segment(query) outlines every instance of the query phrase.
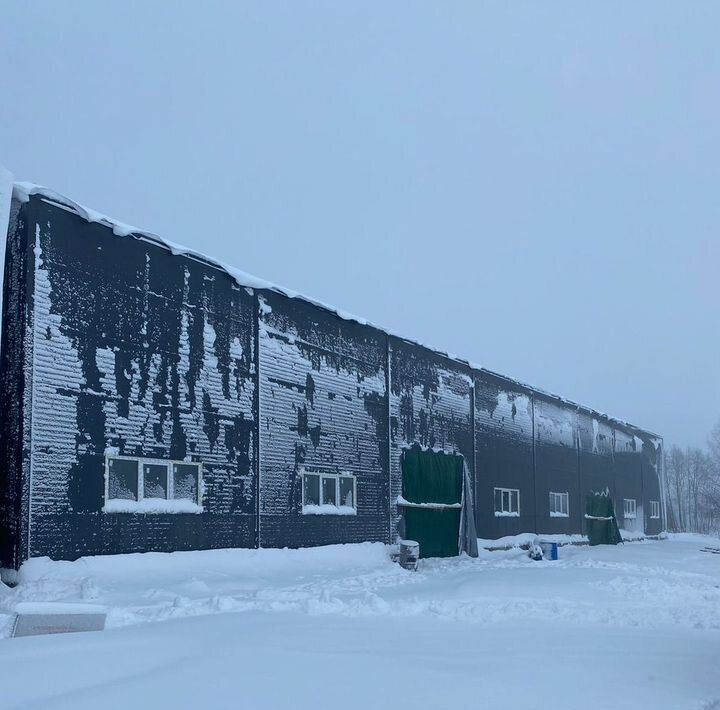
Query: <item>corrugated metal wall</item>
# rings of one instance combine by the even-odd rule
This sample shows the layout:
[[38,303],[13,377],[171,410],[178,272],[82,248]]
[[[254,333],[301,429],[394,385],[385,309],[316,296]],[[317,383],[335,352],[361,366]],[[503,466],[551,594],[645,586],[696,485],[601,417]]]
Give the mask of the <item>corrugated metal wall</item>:
[[[303,546],[337,542],[384,541],[388,539],[388,440],[386,374],[386,342],[383,334],[338,317],[311,305],[268,292],[260,298],[260,525],[261,545],[266,546]],[[303,467],[355,474],[357,478],[357,516],[302,515],[301,472]]]
[[464,456],[472,476],[474,472],[472,398],[472,379],[467,368],[420,346],[389,337],[390,388],[390,433],[391,511],[391,531],[395,532],[399,516],[395,502],[401,493],[401,454],[403,448],[416,444],[425,448],[438,449],[451,453],[458,453]]
[[[28,233],[33,246],[34,303],[27,326],[32,336],[32,428],[29,519],[29,556],[65,557],[119,551],[167,550],[256,545],[255,421],[254,416],[255,367],[253,297],[225,274],[193,260],[174,257],[166,250],[140,240],[116,238],[107,227],[86,222],[73,214],[35,198],[28,204]],[[187,458],[203,462],[205,513],[197,515],[103,515],[105,453],[109,453],[181,460]]]
[[[660,500],[655,447],[659,442],[507,379],[465,364],[314,305],[270,291],[242,288],[226,272],[197,259],[176,255],[147,240],[115,236],[110,227],[92,222],[36,196],[22,206],[8,249],[4,326],[2,403],[13,411],[3,419],[3,492],[0,508],[2,566],[11,567],[27,555],[67,558],[99,553],[243,546],[293,546],[394,539],[399,516],[395,501],[401,490],[400,458],[403,448],[414,444],[464,455],[474,481],[478,533],[489,538],[521,532],[580,532],[583,528],[584,497],[588,490],[609,487],[621,507],[624,496],[638,499],[637,525],[658,533],[662,521],[648,519],[651,500]],[[179,460],[187,458],[204,463],[204,514],[103,514],[105,456],[108,452]],[[302,515],[301,476],[302,467],[354,473],[358,482],[358,510],[356,516]],[[495,516],[493,489],[497,486],[520,489],[519,516]],[[569,493],[569,517],[550,516],[549,491]],[[32,443],[15,446],[32,424]]]

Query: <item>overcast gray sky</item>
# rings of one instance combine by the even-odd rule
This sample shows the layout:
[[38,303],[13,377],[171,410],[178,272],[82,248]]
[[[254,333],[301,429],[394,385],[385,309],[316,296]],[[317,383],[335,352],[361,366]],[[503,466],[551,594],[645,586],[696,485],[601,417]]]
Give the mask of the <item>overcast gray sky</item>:
[[2,0],[0,7],[0,161],[20,179],[42,183],[105,213],[362,316],[395,331],[657,431],[669,442],[701,445],[720,412],[720,198],[720,3],[714,2],[376,2],[133,2]]

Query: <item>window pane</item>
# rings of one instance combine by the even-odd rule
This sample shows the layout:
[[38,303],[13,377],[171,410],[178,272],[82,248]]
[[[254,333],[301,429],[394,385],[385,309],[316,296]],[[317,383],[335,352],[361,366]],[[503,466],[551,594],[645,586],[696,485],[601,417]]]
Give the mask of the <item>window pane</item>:
[[519,512],[519,491],[511,491],[511,506],[510,511],[515,513]]
[[337,505],[337,478],[323,477],[322,482],[322,501],[323,505]]
[[495,503],[495,512],[502,512],[502,493],[499,489],[495,489],[494,493]]
[[304,505],[320,505],[320,479],[319,475],[305,474],[303,477],[303,485],[304,489],[303,500]]
[[567,515],[568,514],[569,502],[569,495],[564,493],[561,497],[561,511],[562,513]]
[[550,493],[550,513],[554,513],[558,512],[557,499],[557,497],[555,493]]
[[175,464],[173,467],[174,480],[173,478],[173,495],[174,499],[188,499],[194,502],[198,502],[199,476],[199,466],[194,464]]
[[510,512],[510,492],[506,490],[502,492],[502,512]]
[[353,507],[355,506],[354,495],[354,478],[342,477],[339,480],[340,505]]
[[138,461],[121,459],[109,459],[109,478],[108,482],[109,494],[109,499],[117,499],[138,500]]
[[167,498],[167,464],[143,464],[144,488],[143,494],[144,498]]

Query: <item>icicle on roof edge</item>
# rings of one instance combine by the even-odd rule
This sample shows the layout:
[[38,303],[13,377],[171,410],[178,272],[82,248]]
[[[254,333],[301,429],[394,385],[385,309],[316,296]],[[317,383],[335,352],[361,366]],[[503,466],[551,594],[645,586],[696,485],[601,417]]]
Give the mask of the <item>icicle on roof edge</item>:
[[368,326],[386,334],[417,345],[471,369],[483,372],[522,388],[557,401],[631,430],[647,435],[656,440],[663,440],[660,435],[543,389],[533,386],[511,377],[495,372],[463,358],[426,345],[414,339],[392,332],[361,317],[338,309],[333,306],[260,278],[212,258],[193,249],[177,244],[151,232],[134,227],[89,208],[49,188],[31,182],[14,182],[12,197],[21,202],[28,202],[31,196],[37,195],[68,209],[89,222],[95,222],[109,227],[115,235],[141,237],[167,248],[172,254],[191,257],[208,264],[226,273],[242,287],[276,292],[289,298],[302,300],[332,313],[344,320],[353,321],[361,325]]

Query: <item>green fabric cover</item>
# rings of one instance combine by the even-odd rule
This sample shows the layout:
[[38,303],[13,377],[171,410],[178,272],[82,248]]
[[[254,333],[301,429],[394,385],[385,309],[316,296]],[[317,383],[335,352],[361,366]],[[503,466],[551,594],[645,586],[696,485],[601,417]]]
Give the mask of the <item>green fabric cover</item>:
[[433,503],[452,504],[461,503],[463,476],[463,457],[442,452],[424,451],[417,447],[404,451],[402,466],[403,484],[403,496],[407,501],[415,503]]
[[420,543],[420,558],[443,557],[450,557],[459,555],[459,539],[460,509],[444,509],[436,510],[425,508],[404,508],[406,537]]
[[[424,451],[417,447],[405,451],[402,459],[403,499],[413,503],[429,503],[456,504],[462,502],[463,471],[463,457],[442,452]],[[405,538],[417,541],[420,545],[420,558],[457,556],[459,552],[459,530],[461,509],[434,509],[405,507],[403,511],[405,520]]]
[[[615,545],[622,542],[622,540],[615,516],[612,498],[606,493],[589,493],[586,499],[586,515],[591,517],[586,518],[588,536],[590,545],[608,544]],[[608,520],[596,518],[610,518]]]

